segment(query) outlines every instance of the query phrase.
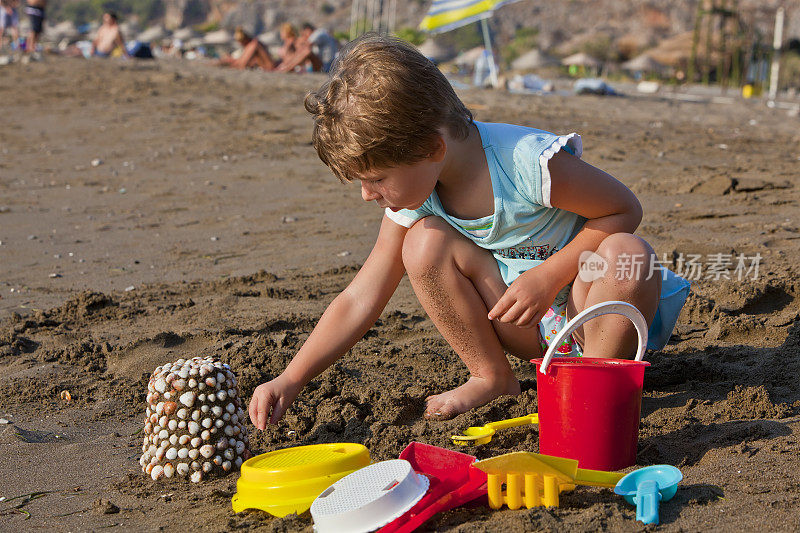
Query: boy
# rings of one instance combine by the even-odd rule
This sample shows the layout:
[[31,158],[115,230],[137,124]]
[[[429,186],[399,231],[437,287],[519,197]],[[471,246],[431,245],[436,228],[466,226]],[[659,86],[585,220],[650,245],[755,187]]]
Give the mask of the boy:
[[[326,369],[361,338],[378,317],[406,272],[418,299],[441,334],[467,366],[471,378],[456,389],[427,398],[425,417],[447,419],[502,396],[520,394],[520,387],[504,352],[528,359],[541,356],[553,333],[580,310],[605,300],[626,300],[644,314],[658,349],[665,344],[680,309],[658,313],[662,276],[646,276],[655,266],[652,248],[633,233],[642,218],[641,206],[632,192],[610,175],[579,160],[581,145],[578,135],[558,136],[532,128],[476,122],[437,68],[408,43],[390,37],[368,36],[345,47],[328,82],[306,98],[305,108],[315,117],[313,141],[321,160],[343,181],[360,180],[363,200],[374,201],[386,211],[375,246],[353,281],[328,307],[311,335],[281,375],[255,389],[249,408],[251,420],[260,429],[279,420],[305,384]],[[623,317],[607,314],[583,325],[558,351],[594,357],[633,356],[638,338],[632,325]],[[580,257],[593,252],[609,266],[598,278],[578,276]],[[638,258],[641,275],[621,277],[615,275],[629,258]]]

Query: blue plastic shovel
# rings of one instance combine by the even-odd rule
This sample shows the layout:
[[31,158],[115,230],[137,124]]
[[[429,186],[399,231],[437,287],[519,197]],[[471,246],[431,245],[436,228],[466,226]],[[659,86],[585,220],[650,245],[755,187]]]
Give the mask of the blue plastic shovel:
[[639,469],[628,474],[618,482],[614,489],[615,493],[624,496],[628,503],[636,506],[636,519],[646,524],[659,524],[659,501],[669,501],[676,493],[678,484],[683,478],[681,471],[672,465],[654,465]]

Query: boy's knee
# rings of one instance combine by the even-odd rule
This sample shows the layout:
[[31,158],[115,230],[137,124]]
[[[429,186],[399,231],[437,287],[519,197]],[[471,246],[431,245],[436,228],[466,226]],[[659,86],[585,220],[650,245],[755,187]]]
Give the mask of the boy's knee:
[[596,252],[600,256],[606,260],[609,264],[615,264],[621,261],[647,265],[651,262],[651,257],[654,252],[652,248],[646,241],[635,235],[627,233],[617,233],[609,236],[602,241]]
[[447,223],[439,217],[430,216],[417,221],[407,232],[403,242],[402,255],[403,263],[408,273],[413,274],[426,271],[440,264],[446,256],[448,247],[447,243],[452,237],[451,232],[453,231]]

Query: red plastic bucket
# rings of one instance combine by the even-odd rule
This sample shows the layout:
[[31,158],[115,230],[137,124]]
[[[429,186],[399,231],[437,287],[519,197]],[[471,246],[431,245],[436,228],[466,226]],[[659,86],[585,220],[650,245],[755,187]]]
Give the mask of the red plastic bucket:
[[[537,383],[540,453],[578,460],[580,468],[598,470],[618,470],[635,464],[636,458],[644,370],[650,363],[641,361],[647,342],[647,324],[639,311],[633,306],[624,302],[605,302],[586,309],[567,324],[553,340],[545,357],[533,360],[537,368]],[[639,347],[635,360],[553,357],[556,348],[564,338],[587,320],[608,313],[622,314],[632,320],[639,334]]]

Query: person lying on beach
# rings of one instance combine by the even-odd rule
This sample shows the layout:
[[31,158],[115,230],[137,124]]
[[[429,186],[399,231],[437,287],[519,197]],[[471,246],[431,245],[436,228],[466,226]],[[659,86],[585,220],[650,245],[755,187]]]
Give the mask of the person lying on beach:
[[[458,388],[427,397],[424,417],[446,419],[485,404],[501,395],[520,395],[520,385],[504,352],[526,359],[541,357],[555,333],[583,309],[603,301],[624,300],[639,308],[650,326],[651,348],[658,349],[665,345],[684,300],[670,309],[661,305],[662,275],[647,276],[656,259],[650,244],[633,234],[642,219],[642,209],[635,195],[613,176],[581,160],[582,143],[578,134],[558,135],[529,127],[475,121],[442,73],[410,44],[392,37],[369,35],[345,46],[327,82],[306,97],[305,107],[314,117],[313,143],[320,158],[342,182],[359,181],[362,198],[385,210],[376,243],[354,279],[331,303],[304,344],[279,377],[256,387],[249,406],[250,419],[259,430],[279,420],[306,384],[347,352],[374,325],[405,273],[431,321],[467,367],[471,377]],[[585,324],[556,349],[563,355],[610,358],[633,357],[637,346],[637,332],[626,318],[607,314]],[[579,276],[581,255],[591,253],[608,266],[596,277]],[[618,272],[633,258],[641,268],[635,274],[620,277]],[[671,273],[667,286],[686,281]]]
[[117,14],[111,10],[103,14],[102,25],[98,28],[96,36],[92,43],[91,50],[91,56],[105,58],[109,58],[116,48],[119,47],[125,57],[130,57],[126,48],[123,36],[120,28],[118,24]]
[[225,66],[230,66],[237,69],[258,68],[267,71],[274,70],[278,63],[272,58],[266,48],[257,39],[252,37],[244,31],[241,27],[237,27],[235,31],[234,37],[240,44],[243,48],[241,55],[237,59],[230,56],[223,57],[219,60],[219,64]]

